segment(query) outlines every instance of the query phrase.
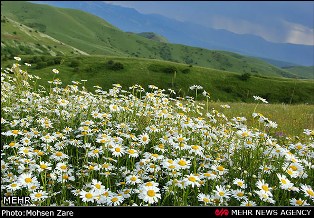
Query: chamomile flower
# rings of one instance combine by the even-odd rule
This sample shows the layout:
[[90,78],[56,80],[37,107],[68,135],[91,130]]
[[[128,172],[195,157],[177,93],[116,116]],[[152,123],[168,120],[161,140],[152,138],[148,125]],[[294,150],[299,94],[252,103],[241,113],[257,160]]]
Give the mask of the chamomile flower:
[[201,193],[199,193],[197,197],[198,201],[202,202],[205,206],[206,205],[210,204],[211,196],[207,194]]
[[246,185],[244,180],[236,178],[233,180],[233,184],[234,184],[241,188],[242,189],[246,189],[247,185]]
[[106,202],[108,206],[118,206],[122,204],[120,203],[122,203],[124,199],[122,195],[114,194],[113,193],[111,197],[110,195],[107,199],[107,202]]
[[130,175],[126,177],[126,183],[128,184],[135,185],[141,183],[141,178],[140,180],[139,176],[135,175]]
[[269,194],[272,189],[272,188],[268,186],[270,185],[263,180],[258,180],[256,184],[256,185],[260,190],[265,192],[265,193]]
[[146,145],[150,142],[150,138],[148,134],[146,133],[144,133],[138,136],[138,140],[140,144]]
[[301,187],[302,191],[303,191],[305,196],[311,198],[313,201],[314,199],[314,192],[312,187],[311,186],[302,184]]
[[34,192],[30,194],[30,196],[33,202],[34,201],[42,201],[48,198],[49,197],[47,192],[45,191],[39,190],[38,190],[34,191]]
[[280,187],[285,190],[289,190],[295,185],[288,179],[287,179],[285,175],[282,175],[277,173],[277,176],[280,182]]
[[154,186],[143,186],[143,187],[140,191],[140,193],[138,197],[143,200],[143,201],[148,203],[151,204],[157,203],[161,198],[161,194],[159,192],[159,188]]
[[78,194],[80,194],[80,198],[81,198],[83,202],[94,202],[96,200],[96,196],[97,196],[95,192],[93,191],[87,191],[83,190]]
[[183,180],[185,186],[189,186],[190,184],[194,189],[194,186],[199,187],[201,186],[201,181],[199,177],[200,176],[198,176],[194,174],[189,174],[191,175],[186,175],[184,179]]
[[290,200],[290,205],[295,206],[308,206],[311,205],[307,203],[307,201],[300,198],[299,199],[293,198]]
[[18,178],[17,182],[22,186],[27,187],[31,187],[34,183],[38,182],[36,177],[34,176],[30,173],[22,173]]

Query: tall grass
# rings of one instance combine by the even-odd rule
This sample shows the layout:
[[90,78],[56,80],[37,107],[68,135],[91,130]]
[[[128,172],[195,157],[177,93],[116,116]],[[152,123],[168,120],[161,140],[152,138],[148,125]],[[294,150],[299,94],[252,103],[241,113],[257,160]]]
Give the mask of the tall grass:
[[[167,206],[206,205],[239,205],[243,206],[258,205],[293,205],[297,206],[313,204],[314,197],[313,186],[314,173],[313,166],[314,149],[313,144],[313,130],[307,129],[298,137],[280,137],[275,134],[277,123],[262,115],[260,105],[254,109],[254,126],[258,124],[259,128],[248,125],[246,118],[240,115],[232,118],[227,117],[222,110],[212,109],[190,97],[185,99],[173,98],[154,85],[144,88],[137,84],[126,89],[115,83],[109,91],[95,85],[95,94],[85,89],[85,84],[89,81],[73,81],[71,86],[61,87],[62,81],[58,78],[62,73],[55,69],[51,73],[53,77],[48,88],[36,85],[39,78],[29,74],[18,65],[19,57],[12,68],[4,69],[1,73],[1,190],[4,195],[23,196],[30,196],[34,205],[116,206],[120,205],[137,206],[150,205]],[[259,97],[257,102],[265,100]]]

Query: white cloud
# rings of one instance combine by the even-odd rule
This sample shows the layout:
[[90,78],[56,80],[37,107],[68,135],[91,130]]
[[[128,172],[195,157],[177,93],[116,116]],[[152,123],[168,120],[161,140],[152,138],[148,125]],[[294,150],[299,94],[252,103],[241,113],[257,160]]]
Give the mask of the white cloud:
[[272,20],[272,22],[262,23],[258,23],[232,17],[226,17],[218,15],[215,15],[210,17],[207,21],[202,24],[217,29],[223,29],[239,34],[252,34],[263,38],[268,41],[273,42],[299,44],[310,45],[314,45],[314,30],[310,28],[304,26],[300,24],[288,22],[283,20],[277,19]]
[[314,45],[314,30],[299,24],[283,21],[283,24],[286,26],[287,30],[286,37],[285,41],[290,43],[297,44]]

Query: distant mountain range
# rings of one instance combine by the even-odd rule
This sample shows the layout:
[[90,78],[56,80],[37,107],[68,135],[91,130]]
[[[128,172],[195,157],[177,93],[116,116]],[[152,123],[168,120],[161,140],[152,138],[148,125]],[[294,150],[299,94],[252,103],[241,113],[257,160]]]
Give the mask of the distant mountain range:
[[292,72],[274,66],[256,58],[249,57],[226,51],[212,50],[178,44],[167,43],[164,38],[156,34],[150,32],[146,32],[138,34],[121,31],[113,25],[98,17],[89,13],[79,10],[62,8],[46,5],[35,4],[28,2],[6,1],[1,3],[1,57],[24,54],[35,55],[41,54],[54,55],[106,55],[124,57],[134,57],[156,59],[186,64],[188,66],[194,65],[242,74],[249,73],[253,75],[298,78],[313,78],[308,76],[300,75],[298,71]]
[[314,46],[300,45],[285,43],[275,43],[269,42],[258,36],[246,34],[237,34],[224,30],[219,30],[187,22],[182,22],[159,15],[153,14],[148,15],[140,13],[134,9],[114,5],[95,1],[37,1],[33,3],[47,4],[59,7],[78,9],[85,11],[100,17],[124,31],[139,33],[142,32],[154,32],[165,37],[169,42],[199,47],[208,49],[223,50],[235,52],[245,55],[263,58],[266,61],[270,59],[291,63],[291,65],[314,66]]

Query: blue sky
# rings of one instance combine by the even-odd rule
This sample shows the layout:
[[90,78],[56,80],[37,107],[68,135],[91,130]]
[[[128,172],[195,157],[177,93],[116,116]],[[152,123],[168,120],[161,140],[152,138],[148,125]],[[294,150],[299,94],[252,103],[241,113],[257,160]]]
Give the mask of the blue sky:
[[188,21],[217,29],[225,29],[240,34],[253,34],[262,37],[268,41],[275,42],[299,44],[314,45],[314,1],[104,1],[107,3],[133,8],[144,14],[158,14],[182,21]]

